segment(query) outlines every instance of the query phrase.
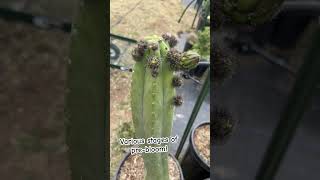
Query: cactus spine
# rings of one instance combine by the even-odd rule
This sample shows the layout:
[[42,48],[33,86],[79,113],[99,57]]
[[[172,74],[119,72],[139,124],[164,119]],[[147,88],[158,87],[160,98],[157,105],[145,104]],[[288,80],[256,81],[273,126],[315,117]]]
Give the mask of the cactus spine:
[[[133,69],[132,82],[131,97],[132,115],[135,131],[137,138],[146,138],[153,137],[157,138],[162,137],[169,137],[171,134],[175,101],[176,97],[175,84],[182,84],[174,73],[175,70],[179,70],[180,67],[189,67],[184,64],[183,55],[176,51],[169,49],[177,43],[175,37],[169,34],[165,34],[163,37],[155,36],[146,37],[144,41],[141,41],[133,51],[133,56],[136,61]],[[169,180],[168,165],[168,153],[144,153],[143,156],[146,172],[145,180]],[[176,56],[166,56],[172,52],[176,53]],[[199,55],[198,59],[193,57],[192,61],[199,62]],[[190,58],[188,60],[187,64],[190,64]],[[159,145],[151,145],[156,147]]]

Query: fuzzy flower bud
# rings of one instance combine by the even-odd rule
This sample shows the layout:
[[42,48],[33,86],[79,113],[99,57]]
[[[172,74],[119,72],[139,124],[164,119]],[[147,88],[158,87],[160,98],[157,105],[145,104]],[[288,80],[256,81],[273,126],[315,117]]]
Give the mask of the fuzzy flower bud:
[[186,70],[194,69],[198,64],[200,60],[200,55],[197,53],[193,51],[186,51],[188,52],[184,52],[181,59],[179,63],[181,69]]

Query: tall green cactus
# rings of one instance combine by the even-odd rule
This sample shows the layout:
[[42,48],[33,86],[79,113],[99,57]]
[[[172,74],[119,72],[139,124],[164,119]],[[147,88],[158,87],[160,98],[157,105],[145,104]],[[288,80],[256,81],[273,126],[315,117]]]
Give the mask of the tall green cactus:
[[109,130],[107,127],[108,104],[107,95],[108,85],[106,77],[109,75],[109,68],[107,68],[107,55],[106,51],[107,45],[106,41],[107,37],[107,2],[104,0],[79,0],[77,6],[76,17],[73,23],[71,36],[70,55],[70,60],[68,64],[68,76],[66,98],[66,142],[68,146],[68,153],[70,165],[71,177],[72,180],[105,180],[106,178],[106,136]]
[[[178,70],[184,70],[194,68],[198,64],[200,56],[197,54],[192,52],[180,53],[172,48],[177,42],[174,36],[165,33],[162,37],[156,36],[150,36],[139,42],[137,47],[132,52],[133,57],[136,61],[133,70],[131,96],[132,114],[136,136],[138,138],[146,138],[153,137],[157,138],[162,137],[169,137],[171,134],[173,120],[174,106],[183,104],[181,96],[176,96],[175,88],[181,85],[182,81],[174,72]],[[145,180],[169,180],[168,165],[168,152],[164,153],[144,153],[143,155],[146,171]],[[158,145],[151,145],[157,147]]]

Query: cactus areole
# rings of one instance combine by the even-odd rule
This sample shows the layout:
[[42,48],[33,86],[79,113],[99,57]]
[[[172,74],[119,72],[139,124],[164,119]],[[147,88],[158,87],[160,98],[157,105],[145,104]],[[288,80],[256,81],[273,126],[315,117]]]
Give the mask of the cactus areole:
[[[200,56],[197,57],[193,52],[192,55],[178,52],[171,47],[175,45],[176,40],[175,37],[167,33],[161,37],[159,36],[150,36],[139,42],[137,47],[131,52],[136,62],[133,69],[131,96],[132,115],[136,136],[138,138],[144,138],[146,139],[150,137],[158,138],[163,137],[170,137],[171,133],[175,105],[181,105],[182,99],[177,104],[177,99],[181,99],[181,96],[176,96],[175,87],[179,87],[182,83],[178,76],[175,73],[175,71],[184,70],[190,67],[194,68],[199,61]],[[162,152],[160,153],[146,153],[142,154],[145,166],[145,180],[169,180],[168,165],[168,152]],[[162,145],[150,145],[154,147],[158,147]]]

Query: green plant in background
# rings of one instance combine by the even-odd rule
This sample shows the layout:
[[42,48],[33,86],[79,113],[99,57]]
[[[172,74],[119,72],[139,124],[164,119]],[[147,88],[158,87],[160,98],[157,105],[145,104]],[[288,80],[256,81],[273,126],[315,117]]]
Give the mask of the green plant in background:
[[[200,59],[199,55],[193,52],[187,52],[181,53],[172,48],[177,44],[176,38],[172,35],[167,33],[160,37],[155,35],[146,37],[144,40],[139,42],[137,47],[132,52],[133,57],[136,61],[133,69],[131,95],[132,117],[135,131],[135,135],[137,138],[162,137],[169,137],[171,134],[174,111],[174,106],[178,106],[182,104],[183,101],[181,96],[176,96],[175,87],[182,86],[182,81],[179,76],[175,75],[175,71],[192,69],[196,67]],[[169,180],[168,163],[168,152],[164,153],[144,153],[143,156],[146,172],[145,180]],[[153,145],[154,147],[158,147],[158,145]]]
[[202,31],[198,31],[198,36],[197,40],[192,47],[192,51],[193,50],[198,53],[201,57],[203,59],[209,60],[210,58],[210,27],[205,27]]

